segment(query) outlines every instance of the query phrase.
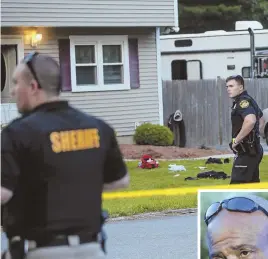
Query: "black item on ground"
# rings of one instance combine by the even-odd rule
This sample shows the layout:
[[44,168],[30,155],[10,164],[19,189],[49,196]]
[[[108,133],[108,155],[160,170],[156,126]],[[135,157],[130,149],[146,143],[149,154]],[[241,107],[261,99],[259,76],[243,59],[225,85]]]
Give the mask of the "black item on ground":
[[229,163],[230,163],[230,159],[229,158],[225,158],[224,160],[224,164]]
[[199,180],[199,178],[195,177],[187,177],[184,179],[185,181],[190,180]]
[[198,148],[206,150],[210,150],[210,148],[205,146],[204,144],[202,145]]
[[225,179],[230,178],[230,176],[226,176],[228,175],[222,171],[217,172],[217,171],[212,170],[210,171],[202,172],[197,174],[197,178],[203,178],[207,179],[205,178],[220,179]]
[[210,157],[210,159],[209,157],[205,164],[223,164],[221,160],[222,159],[214,158]]

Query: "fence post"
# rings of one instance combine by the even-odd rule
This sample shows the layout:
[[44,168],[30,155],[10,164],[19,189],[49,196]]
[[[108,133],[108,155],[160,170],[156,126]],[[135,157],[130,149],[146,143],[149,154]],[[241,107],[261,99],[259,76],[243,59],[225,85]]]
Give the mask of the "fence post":
[[223,139],[222,122],[222,84],[220,76],[219,75],[216,79],[216,87],[218,94],[218,115],[219,131],[219,142],[221,146],[223,143]]

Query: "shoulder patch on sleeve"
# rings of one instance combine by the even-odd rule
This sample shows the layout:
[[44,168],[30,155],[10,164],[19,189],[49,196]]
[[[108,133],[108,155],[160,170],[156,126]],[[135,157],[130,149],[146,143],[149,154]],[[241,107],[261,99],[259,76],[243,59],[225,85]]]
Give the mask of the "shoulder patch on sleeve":
[[242,108],[247,108],[249,105],[249,101],[245,100],[241,100],[243,101],[240,101],[239,106]]

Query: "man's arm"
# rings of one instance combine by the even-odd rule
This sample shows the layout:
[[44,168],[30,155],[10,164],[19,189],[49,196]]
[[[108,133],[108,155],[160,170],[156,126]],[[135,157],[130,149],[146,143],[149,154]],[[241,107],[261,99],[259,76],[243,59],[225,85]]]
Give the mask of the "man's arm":
[[106,159],[104,167],[104,172],[103,179],[104,177],[103,191],[111,191],[124,188],[127,188],[129,184],[129,174],[128,174],[126,165],[123,159],[122,154],[118,145],[113,129],[109,128],[110,141],[108,150],[106,155]]
[[17,182],[18,177],[20,172],[18,163],[17,158],[17,152],[15,147],[13,141],[10,131],[6,128],[2,130],[1,135],[1,204],[5,204],[6,203],[12,198],[14,189],[15,189]]
[[265,131],[264,130],[265,121],[263,117],[262,116],[259,120],[259,131],[261,132]]
[[10,190],[6,188],[1,186],[1,203],[2,205],[6,203],[12,198],[13,194],[14,193]]
[[242,127],[240,131],[235,139],[235,142],[236,144],[241,142],[253,129],[256,123],[257,117],[256,111],[255,110],[251,103],[247,100],[241,100],[238,105],[238,112],[242,117],[244,119]]
[[127,173],[124,177],[116,181],[109,183],[104,183],[103,187],[103,191],[107,192],[108,191],[112,191],[114,190],[127,188],[129,186],[129,182],[130,178],[129,179],[129,174]]
[[248,114],[244,119],[244,121],[241,129],[235,140],[236,140],[236,143],[238,143],[242,141],[253,129],[256,122],[256,116],[253,114]]

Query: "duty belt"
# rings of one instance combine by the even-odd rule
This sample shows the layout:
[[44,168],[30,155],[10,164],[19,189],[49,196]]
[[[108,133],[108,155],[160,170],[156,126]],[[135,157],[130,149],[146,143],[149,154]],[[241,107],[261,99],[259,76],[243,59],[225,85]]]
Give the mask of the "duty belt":
[[58,246],[73,245],[86,244],[84,243],[97,242],[98,240],[98,234],[86,233],[82,233],[84,234],[70,235],[57,235],[50,237],[52,238],[44,239],[37,239],[33,241],[28,241],[28,243],[29,249],[45,247]]
[[[42,238],[38,238],[34,240],[26,240],[18,236],[13,237],[9,242],[9,252],[12,259],[24,259],[26,254],[29,252],[27,251],[37,248],[47,247],[60,246],[65,246],[69,245],[70,246],[88,243],[93,242],[100,242],[101,237],[97,234],[88,233],[84,233],[80,234],[80,233],[76,235],[56,235],[46,239]],[[9,257],[5,257],[7,256],[7,252],[5,252],[2,256],[3,259],[7,258],[11,258]]]
[[10,241],[11,245],[18,242],[24,242],[25,244],[25,250],[44,247],[58,246],[71,245],[76,245],[93,242],[97,242],[99,240],[98,235],[99,234],[85,233],[79,234],[81,233],[74,235],[54,235],[48,238],[37,238],[33,240],[25,240],[22,238],[18,236],[13,237]]

